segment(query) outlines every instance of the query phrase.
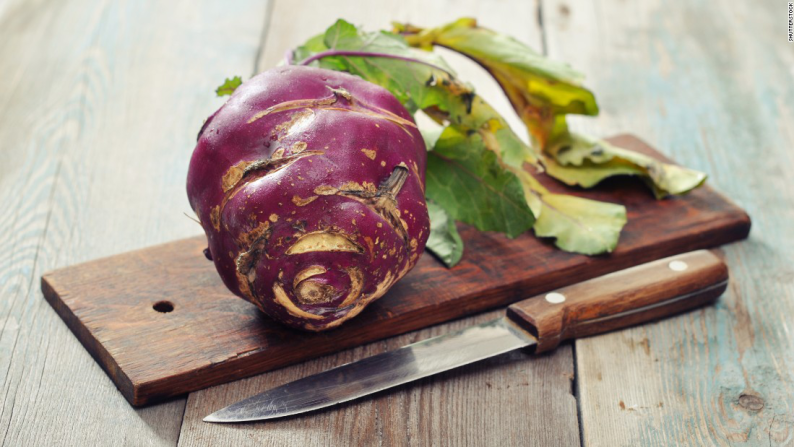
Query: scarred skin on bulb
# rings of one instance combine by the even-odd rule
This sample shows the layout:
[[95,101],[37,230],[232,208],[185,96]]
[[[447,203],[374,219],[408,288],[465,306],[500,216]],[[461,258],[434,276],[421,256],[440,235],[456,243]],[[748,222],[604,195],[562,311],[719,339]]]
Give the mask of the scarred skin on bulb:
[[240,85],[225,104],[208,119],[200,131],[190,165],[187,186],[189,200],[207,235],[210,257],[227,287],[235,294],[251,302],[275,320],[292,327],[314,331],[330,329],[359,314],[370,303],[379,298],[415,265],[429,236],[429,219],[424,195],[426,146],[410,114],[388,90],[348,74],[304,66],[286,66],[269,70]]

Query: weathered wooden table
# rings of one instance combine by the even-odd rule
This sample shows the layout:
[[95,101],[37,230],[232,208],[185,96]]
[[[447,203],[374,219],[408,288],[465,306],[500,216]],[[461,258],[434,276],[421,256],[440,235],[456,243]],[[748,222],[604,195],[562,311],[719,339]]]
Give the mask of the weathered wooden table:
[[[660,2],[535,0],[434,2],[407,0],[393,3],[331,0],[120,2],[0,0],[0,331],[0,437],[3,445],[566,445],[794,445],[794,186],[794,45],[786,42],[786,3],[728,1],[674,6]],[[599,118],[575,120],[575,126],[601,136],[628,131],[640,135],[683,164],[710,173],[710,183],[747,209],[755,223],[749,240],[723,248],[733,276],[729,290],[715,306],[661,322],[575,342],[537,359],[518,351],[311,416],[259,424],[224,426],[200,422],[209,412],[258,391],[337,365],[493,317],[492,313],[420,331],[142,409],[132,409],[42,297],[38,280],[43,271],[200,233],[198,226],[182,214],[189,210],[184,190],[187,163],[200,122],[223,102],[212,91],[227,75],[247,76],[276,64],[286,49],[323,30],[339,16],[374,30],[396,20],[431,26],[465,15],[478,17],[483,25],[504,31],[585,72],[603,110]],[[509,116],[510,106],[487,74],[458,57],[449,57],[484,96]]]

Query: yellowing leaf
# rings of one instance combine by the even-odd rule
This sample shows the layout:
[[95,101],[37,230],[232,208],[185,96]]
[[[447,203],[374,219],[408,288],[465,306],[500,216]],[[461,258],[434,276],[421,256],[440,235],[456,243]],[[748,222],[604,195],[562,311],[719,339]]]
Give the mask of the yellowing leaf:
[[591,187],[607,177],[618,175],[640,175],[653,191],[657,198],[685,193],[701,185],[707,177],[703,173],[660,162],[644,155],[570,132],[565,119],[567,114],[597,115],[598,109],[593,94],[582,85],[583,76],[565,64],[551,61],[515,39],[478,26],[474,19],[465,18],[437,28],[422,29],[409,25],[395,24],[396,30],[402,33],[409,44],[426,50],[438,45],[451,49],[471,58],[487,69],[499,83],[527,128],[536,146],[548,174],[567,184]]
[[703,173],[678,166],[661,162],[646,155],[618,147],[603,140],[598,140],[575,134],[571,134],[566,143],[554,147],[555,152],[543,160],[548,174],[570,185],[576,185],[588,188],[593,186],[608,177],[616,175],[632,175],[641,176],[659,199],[669,195],[678,195],[686,193],[703,184],[707,176]]
[[542,149],[553,136],[556,116],[568,113],[595,115],[599,112],[593,93],[581,86],[583,76],[565,64],[550,60],[516,39],[478,26],[476,20],[471,18],[463,18],[438,28],[422,29],[407,25],[395,24],[395,29],[403,33],[407,42],[413,46],[430,49],[435,45],[443,46],[471,58],[487,69],[499,83],[509,98],[515,110],[528,127],[531,135]]
[[620,233],[627,220],[626,209],[622,205],[596,201],[567,195],[551,193],[532,176],[528,173],[512,170],[521,181],[528,202],[536,218],[533,229],[537,237],[555,237],[555,245],[566,251],[592,255],[610,252],[616,247]]
[[554,237],[556,246],[564,250],[590,255],[610,252],[616,247],[621,230],[627,221],[625,208],[621,205],[595,201],[574,196],[557,194],[543,194],[540,198],[542,205],[542,209],[533,228],[536,235],[540,237]]

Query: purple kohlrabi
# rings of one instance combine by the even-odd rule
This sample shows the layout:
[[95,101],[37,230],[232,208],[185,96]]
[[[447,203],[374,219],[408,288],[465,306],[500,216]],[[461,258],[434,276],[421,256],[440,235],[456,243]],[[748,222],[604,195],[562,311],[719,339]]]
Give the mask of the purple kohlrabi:
[[208,237],[209,252],[224,283],[235,294],[251,302],[274,319],[293,327],[316,331],[333,328],[360,313],[367,304],[380,297],[416,264],[429,234],[429,219],[424,196],[425,144],[410,114],[387,90],[349,74],[309,67],[287,66],[263,72],[241,85],[224,105],[210,117],[201,129],[189,168],[187,188],[189,200]]

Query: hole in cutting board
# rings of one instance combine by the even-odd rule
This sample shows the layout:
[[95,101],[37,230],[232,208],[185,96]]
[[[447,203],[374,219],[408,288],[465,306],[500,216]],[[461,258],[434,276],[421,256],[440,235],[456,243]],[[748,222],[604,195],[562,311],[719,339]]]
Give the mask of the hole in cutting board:
[[168,313],[173,311],[174,309],[174,304],[169,301],[161,301],[157,302],[152,306],[155,311],[162,313]]

